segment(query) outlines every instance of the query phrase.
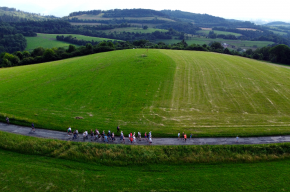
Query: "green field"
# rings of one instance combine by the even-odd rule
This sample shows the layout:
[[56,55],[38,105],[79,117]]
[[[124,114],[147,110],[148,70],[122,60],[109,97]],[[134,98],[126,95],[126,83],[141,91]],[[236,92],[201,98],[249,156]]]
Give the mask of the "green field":
[[288,35],[286,34],[288,33],[279,31],[273,30],[268,30],[271,31],[276,34],[281,35]]
[[[250,41],[236,40],[218,39],[220,38],[214,39],[204,38],[196,37],[192,37],[189,39],[185,39],[185,40],[189,45],[194,44],[201,44],[199,45],[207,44],[207,45],[211,42],[218,41],[216,42],[226,43],[230,45],[235,46],[237,49],[238,47],[245,48],[253,48],[254,44],[255,45],[259,48],[266,46],[267,46],[270,44],[274,44],[274,42],[266,41]],[[161,41],[167,44],[171,44],[178,43],[182,40],[177,39],[173,39],[169,40],[157,39],[159,40],[155,40],[155,42],[159,42]]]
[[70,44],[66,42],[58,41],[56,39],[56,35],[53,36],[55,37],[47,36],[47,34],[40,34],[39,32],[37,37],[25,37],[27,41],[27,46],[25,50],[31,51],[36,48],[39,47],[49,48],[58,47],[68,47]]
[[132,27],[128,27],[124,28],[118,28],[107,30],[102,30],[102,32],[110,33],[117,32],[115,33],[125,32],[123,31],[127,32],[142,33],[152,33],[156,31],[165,32],[169,31],[168,30],[162,29],[150,28],[146,29],[146,30],[139,27],[140,28]]
[[18,154],[18,153],[0,150],[0,157],[1,161],[0,168],[0,188],[2,192],[9,191],[100,191],[139,191],[289,191],[290,161],[288,160],[272,162],[228,164],[183,164],[177,165],[155,164],[151,164],[140,166],[108,166],[97,164],[58,159],[39,156]]
[[205,52],[162,50],[149,50],[148,57],[141,57],[147,50],[140,49],[109,52],[41,64],[1,69],[0,74],[0,103],[1,115],[27,122],[34,122],[37,127],[61,130],[65,130],[69,125],[82,131],[98,128],[103,129],[114,129],[118,124],[125,132],[132,131],[152,131],[154,136],[175,136],[178,131],[192,132],[198,136],[270,135],[277,134],[289,134],[290,116],[289,103],[290,93],[290,84],[289,77],[290,69],[250,59],[234,56]]
[[[237,33],[222,31],[214,30],[214,33],[218,35],[222,34],[225,35],[234,35],[238,37],[239,36],[241,36],[241,34]],[[207,35],[209,34],[210,30],[201,30],[197,31],[197,33]]]
[[81,35],[71,34],[45,34],[39,33],[38,32],[37,37],[26,37],[27,41],[27,46],[26,50],[32,50],[38,47],[50,48],[57,47],[67,47],[72,43],[69,43],[55,40],[57,35],[62,35],[66,36],[71,35],[76,38],[81,40],[82,39],[88,41],[93,41],[91,40],[98,41],[109,41],[107,40],[115,41],[115,39],[101,38],[97,37],[93,37]]

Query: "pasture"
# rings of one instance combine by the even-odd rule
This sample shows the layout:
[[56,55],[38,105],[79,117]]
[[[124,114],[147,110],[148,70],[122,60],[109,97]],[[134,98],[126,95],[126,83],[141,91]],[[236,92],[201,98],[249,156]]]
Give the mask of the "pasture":
[[145,49],[136,49],[103,53],[40,64],[2,69],[0,71],[0,105],[2,117],[8,116],[17,123],[28,124],[34,122],[37,127],[60,130],[65,130],[69,125],[82,131],[93,129],[115,130],[118,124],[125,132],[132,131],[153,132],[153,137],[175,137],[178,131],[192,133],[196,136],[243,136],[266,135],[289,134],[290,120],[289,100],[290,96],[290,84],[289,77],[290,69],[283,67],[245,58],[227,55],[205,52],[162,50],[150,50],[147,57],[140,56],[147,53]]
[[276,34],[281,35],[287,35],[287,32],[285,32],[274,30],[268,30],[271,31]]
[[[218,35],[222,34],[225,35],[235,35],[237,37],[242,35],[238,33],[237,33],[222,31],[214,30],[214,33]],[[196,32],[199,34],[208,35],[211,30],[200,30]]]
[[68,47],[71,43],[61,41],[57,41],[56,38],[57,35],[62,35],[66,36],[71,35],[76,38],[81,40],[82,39],[88,41],[93,41],[91,40],[98,41],[109,41],[107,40],[115,41],[115,39],[102,38],[96,37],[92,37],[83,35],[71,34],[47,34],[37,33],[37,37],[25,37],[27,40],[27,46],[26,50],[30,51],[38,47],[50,48],[57,47]]
[[27,46],[25,50],[30,51],[38,47],[50,48],[57,47],[67,47],[71,44],[70,43],[59,41],[56,40],[56,35],[52,36],[51,35],[47,36],[47,34],[42,34],[38,33],[37,36],[38,37],[25,37],[27,41]]

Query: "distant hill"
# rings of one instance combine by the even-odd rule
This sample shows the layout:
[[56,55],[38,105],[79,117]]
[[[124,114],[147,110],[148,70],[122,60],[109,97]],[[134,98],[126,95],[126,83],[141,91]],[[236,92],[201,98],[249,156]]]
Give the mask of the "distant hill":
[[170,17],[171,18],[178,19],[189,22],[200,23],[222,23],[227,21],[224,18],[212,16],[207,14],[199,14],[187,12],[182,11],[178,10],[162,10],[161,12]]
[[280,21],[274,21],[276,22],[271,22],[264,25],[271,26],[277,26],[286,25],[290,26],[290,23],[288,23]]
[[14,9],[16,8],[0,7],[0,21],[7,22],[29,21],[28,20],[38,21],[50,19],[54,19],[58,17],[56,17],[51,15],[47,16],[42,16],[41,14],[35,13],[31,13],[19,10]]
[[102,23],[107,23],[111,20],[121,20],[134,22],[141,23],[156,23],[160,24],[161,23],[181,21],[182,22],[190,22],[195,24],[208,23],[224,23],[228,22],[226,19],[219,17],[212,16],[207,14],[199,14],[181,11],[179,10],[165,10],[159,11],[148,9],[115,9],[113,10],[106,10],[108,11],[98,10],[82,11],[70,13],[67,18],[72,19],[75,21],[76,19],[85,21],[89,20],[93,22],[93,20],[98,21]]

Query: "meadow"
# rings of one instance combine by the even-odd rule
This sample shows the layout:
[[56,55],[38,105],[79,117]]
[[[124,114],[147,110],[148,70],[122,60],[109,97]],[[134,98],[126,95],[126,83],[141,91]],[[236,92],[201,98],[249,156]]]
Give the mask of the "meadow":
[[42,34],[38,33],[37,37],[25,37],[27,41],[27,46],[25,50],[30,51],[38,47],[50,48],[57,47],[64,47],[68,48],[68,47],[70,44],[66,42],[58,41],[56,39],[56,35],[53,37],[46,36],[46,34]]
[[[279,66],[241,57],[205,52],[166,50],[155,50],[134,49],[97,54],[41,64],[1,69],[0,74],[0,99],[1,118],[3,122],[5,116],[9,116],[12,123],[30,125],[33,121],[37,127],[65,131],[69,125],[82,131],[91,129],[114,130],[118,124],[125,133],[130,131],[153,132],[153,137],[175,137],[178,131],[192,133],[197,137],[220,136],[237,136],[278,135],[289,134],[290,118],[289,102],[290,94],[289,68]],[[147,57],[141,56],[148,53]]]
[[[214,30],[214,33],[218,35],[222,34],[225,35],[235,35],[237,37],[242,35],[238,33],[237,33],[222,31]],[[197,33],[205,35],[208,35],[210,31],[211,30],[200,30],[198,31],[197,32]]]
[[[216,41],[217,42],[226,43],[237,48],[240,47],[240,48],[253,49],[264,47],[269,45],[274,44],[274,42],[266,41],[253,41],[235,40],[222,39],[216,38],[217,39],[212,39],[201,37],[190,37],[190,39],[185,39],[185,40],[189,45],[193,44],[197,44],[201,45],[205,44],[207,45],[212,42]],[[182,40],[178,39],[174,39],[168,40],[158,39],[154,41],[157,42],[163,42],[167,44],[171,44],[178,43]]]
[[93,41],[91,40],[98,41],[109,41],[107,40],[115,41],[115,39],[102,38],[96,37],[92,37],[83,35],[69,34],[47,34],[37,33],[37,37],[26,37],[27,41],[27,46],[26,50],[30,51],[38,47],[50,48],[57,47],[67,47],[72,43],[69,43],[55,40],[57,35],[62,35],[66,36],[71,35],[76,38],[81,40],[82,39],[88,41]]
[[96,164],[44,157],[40,156],[26,155],[0,150],[0,157],[1,161],[0,168],[0,188],[2,192],[9,191],[95,191],[99,190],[106,191],[289,191],[289,181],[290,161],[288,160],[273,162],[264,162],[248,164],[188,164],[174,165],[152,164],[141,166],[132,165],[127,167],[119,166],[107,166]]

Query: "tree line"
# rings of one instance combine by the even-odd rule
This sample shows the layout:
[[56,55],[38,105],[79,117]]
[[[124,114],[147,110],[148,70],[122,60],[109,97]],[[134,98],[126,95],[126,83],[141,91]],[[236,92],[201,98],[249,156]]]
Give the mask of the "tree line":
[[70,44],[68,48],[61,47],[57,48],[46,49],[42,47],[35,48],[32,52],[24,51],[15,51],[14,53],[10,53],[4,52],[0,54],[0,67],[10,67],[15,66],[32,64],[64,59],[77,56],[81,56],[91,54],[116,50],[138,48],[148,48],[163,49],[186,50],[205,51],[222,53],[226,54],[235,55],[261,60],[280,63],[290,65],[290,48],[286,45],[281,44],[281,45],[263,47],[254,51],[250,49],[244,52],[235,51],[235,50],[230,51],[228,48],[224,48],[219,42],[212,42],[208,45],[205,44],[201,45],[196,44],[188,45],[183,39],[181,42],[170,45],[160,42],[156,44],[144,39],[142,40],[137,40],[130,42],[119,42],[105,41],[99,42],[94,45],[88,43],[84,46],[77,47]]

